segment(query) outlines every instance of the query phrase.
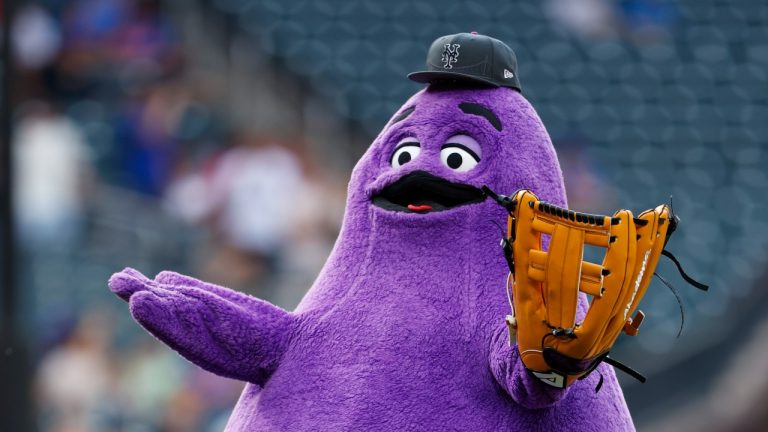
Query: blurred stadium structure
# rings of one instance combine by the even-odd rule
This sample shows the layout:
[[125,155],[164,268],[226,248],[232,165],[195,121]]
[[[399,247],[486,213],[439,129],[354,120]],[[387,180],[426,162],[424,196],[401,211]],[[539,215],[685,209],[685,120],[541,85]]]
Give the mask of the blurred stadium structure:
[[768,258],[768,5],[760,0],[657,1],[653,0],[446,1],[108,0],[19,2],[11,32],[16,52],[14,103],[19,315],[37,373],[32,387],[40,430],[220,430],[241,386],[194,369],[141,331],[104,285],[111,273],[127,265],[151,275],[166,267],[245,291],[290,308],[302,297],[331,247],[341,219],[346,178],[354,162],[391,115],[419,86],[404,77],[421,66],[428,46],[437,35],[473,30],[505,40],[517,53],[524,93],[540,113],[558,150],[564,168],[571,208],[604,213],[620,207],[642,210],[674,196],[674,208],[684,221],[670,246],[694,276],[713,286],[705,296],[684,284],[670,265],[658,270],[679,288],[685,308],[685,331],[675,340],[680,318],[674,295],[655,283],[641,306],[649,316],[639,337],[618,347],[615,356],[649,375],[645,386],[625,380],[625,393],[640,430],[765,430],[768,386],[764,365],[768,303],[765,268]]

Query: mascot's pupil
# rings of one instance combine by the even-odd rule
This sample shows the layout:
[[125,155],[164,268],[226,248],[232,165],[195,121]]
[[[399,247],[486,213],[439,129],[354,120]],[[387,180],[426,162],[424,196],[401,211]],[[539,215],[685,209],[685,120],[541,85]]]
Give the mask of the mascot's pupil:
[[462,164],[463,160],[461,155],[457,153],[452,153],[448,156],[447,160],[447,164],[450,168],[455,169],[459,168]]
[[410,153],[406,152],[402,152],[399,156],[398,159],[398,163],[401,165],[405,164],[410,161],[411,161],[411,157]]

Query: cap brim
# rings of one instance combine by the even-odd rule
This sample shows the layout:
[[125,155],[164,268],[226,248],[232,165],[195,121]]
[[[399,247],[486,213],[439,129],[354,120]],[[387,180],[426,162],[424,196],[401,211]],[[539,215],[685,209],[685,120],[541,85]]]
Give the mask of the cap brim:
[[490,80],[475,76],[451,71],[421,71],[408,74],[407,77],[415,82],[432,84],[433,83],[452,81],[457,82],[464,82],[478,84],[483,84],[494,87],[500,87],[500,85]]

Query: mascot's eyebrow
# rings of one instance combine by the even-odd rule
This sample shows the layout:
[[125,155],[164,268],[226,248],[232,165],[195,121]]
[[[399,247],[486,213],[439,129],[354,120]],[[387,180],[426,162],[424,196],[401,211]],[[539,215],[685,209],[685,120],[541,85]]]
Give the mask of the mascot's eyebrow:
[[498,131],[502,131],[502,125],[500,119],[489,109],[481,105],[467,102],[459,103],[459,107],[464,113],[481,116],[487,119]]
[[415,109],[415,105],[404,110],[393,119],[392,120],[390,124],[391,125],[401,121],[408,117]]

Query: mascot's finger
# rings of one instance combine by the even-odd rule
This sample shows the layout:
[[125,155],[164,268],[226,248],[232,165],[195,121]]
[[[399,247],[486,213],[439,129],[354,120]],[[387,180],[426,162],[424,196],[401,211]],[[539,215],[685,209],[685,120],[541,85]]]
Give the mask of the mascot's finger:
[[149,281],[152,280],[139,271],[135,269],[129,267],[125,267],[121,272],[134,277],[140,280],[145,281]]
[[183,291],[182,287],[189,287],[202,290],[227,300],[238,305],[249,308],[257,305],[262,302],[256,298],[240,292],[221,286],[199,280],[195,278],[170,271],[161,271],[155,278],[155,282],[164,285],[165,288],[177,291]]
[[171,271],[162,271],[156,275],[154,280],[159,283],[171,285],[199,286],[201,287],[204,285],[210,285],[207,283],[202,281],[195,278]]
[[131,268],[127,268],[122,271],[114,274],[109,278],[108,285],[110,290],[121,298],[127,302],[134,293],[150,289],[152,281],[136,270]]
[[193,363],[213,373],[238,380],[260,383],[276,366],[279,352],[283,349],[285,335],[281,330],[287,327],[272,320],[262,321],[243,308],[214,295],[196,288],[182,287],[183,293],[169,290],[139,292],[130,298],[130,311],[134,318],[152,334]]

